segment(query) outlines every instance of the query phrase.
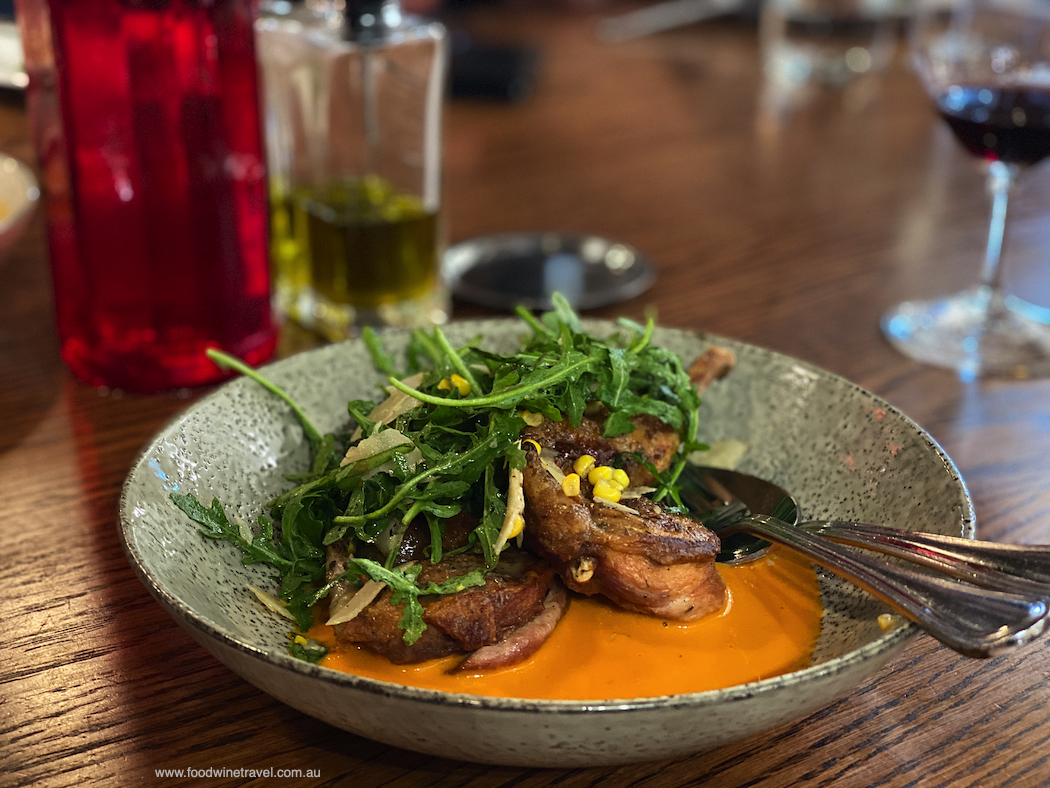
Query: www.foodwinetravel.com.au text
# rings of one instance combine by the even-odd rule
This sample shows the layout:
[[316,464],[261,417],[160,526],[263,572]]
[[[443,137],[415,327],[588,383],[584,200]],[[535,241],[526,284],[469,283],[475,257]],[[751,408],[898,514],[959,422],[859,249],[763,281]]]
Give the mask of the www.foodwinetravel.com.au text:
[[155,769],[155,776],[159,778],[167,777],[178,778],[273,778],[281,779],[314,778],[320,778],[322,772],[318,769],[277,769],[272,767],[264,768],[235,768],[221,767],[195,768],[190,767],[182,769]]

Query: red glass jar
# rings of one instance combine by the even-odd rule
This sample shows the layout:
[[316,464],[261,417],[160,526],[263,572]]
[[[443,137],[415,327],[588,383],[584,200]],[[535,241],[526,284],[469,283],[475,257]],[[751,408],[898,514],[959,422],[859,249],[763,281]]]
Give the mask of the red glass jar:
[[253,30],[254,4],[249,0],[17,0],[17,16],[21,25],[28,77],[27,105],[42,172],[61,355],[77,377],[90,384],[146,392],[203,384],[223,375],[204,354],[215,346],[257,365],[275,350],[276,329],[271,312],[268,259],[266,174],[261,139]]

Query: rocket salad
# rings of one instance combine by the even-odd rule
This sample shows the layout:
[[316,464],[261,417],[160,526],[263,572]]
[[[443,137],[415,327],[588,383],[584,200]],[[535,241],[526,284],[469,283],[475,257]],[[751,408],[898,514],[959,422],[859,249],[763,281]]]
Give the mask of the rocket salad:
[[[539,317],[519,309],[526,335],[518,352],[506,356],[481,349],[478,339],[454,348],[440,329],[414,331],[400,362],[386,352],[381,337],[366,329],[363,335],[377,370],[385,376],[381,401],[351,400],[347,407],[353,430],[322,435],[303,411],[283,390],[240,361],[215,350],[208,354],[218,363],[252,378],[288,404],[298,418],[311,449],[312,463],[307,473],[287,477],[296,485],[269,502],[256,527],[229,518],[217,498],[207,507],[191,495],[171,494],[172,501],[197,523],[204,537],[232,542],[242,550],[245,564],[266,563],[275,569],[279,589],[274,601],[303,633],[313,624],[313,609],[342,581],[358,588],[369,579],[389,586],[403,611],[400,624],[406,643],[414,643],[425,629],[420,596],[452,593],[480,584],[498,563],[508,505],[508,475],[526,464],[519,433],[540,418],[578,425],[588,409],[605,408],[604,438],[632,432],[632,416],[651,415],[676,430],[683,439],[670,469],[658,475],[654,496],[666,508],[682,507],[675,484],[690,452],[701,447],[695,440],[699,397],[679,356],[651,344],[653,325],[621,320],[614,336],[600,339],[583,332],[577,314],[558,296],[554,310]],[[442,559],[442,535],[448,518],[468,513],[476,524],[465,549],[481,551],[485,566],[470,573],[421,587],[417,582],[422,564],[395,565],[398,543],[410,523],[424,521],[431,535],[427,558],[435,564]],[[326,551],[334,543],[345,545],[350,557],[344,574],[326,578]],[[306,646],[293,638],[292,655],[316,660],[324,653]]]

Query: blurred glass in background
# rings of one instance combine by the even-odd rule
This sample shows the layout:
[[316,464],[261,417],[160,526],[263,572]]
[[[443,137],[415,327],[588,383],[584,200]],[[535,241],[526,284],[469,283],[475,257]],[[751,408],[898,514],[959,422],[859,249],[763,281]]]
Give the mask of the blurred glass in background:
[[799,90],[808,85],[843,86],[861,76],[880,72],[890,63],[895,52],[900,24],[908,9],[903,0],[764,0],[760,19],[760,37],[765,77],[771,85],[785,91]]

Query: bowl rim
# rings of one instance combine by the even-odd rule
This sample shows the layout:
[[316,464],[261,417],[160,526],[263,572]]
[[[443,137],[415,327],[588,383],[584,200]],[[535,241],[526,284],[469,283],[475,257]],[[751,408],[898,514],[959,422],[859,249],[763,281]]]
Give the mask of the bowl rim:
[[[122,487],[118,505],[119,537],[126,557],[139,580],[176,620],[236,651],[310,679],[376,696],[450,707],[561,715],[634,712],[661,709],[697,709],[744,701],[782,689],[846,672],[865,662],[902,646],[920,631],[909,620],[854,650],[822,663],[761,680],[706,691],[653,697],[588,700],[534,699],[477,695],[426,689],[350,674],[313,664],[284,653],[261,649],[228,633],[162,587],[147,570],[130,536],[136,525],[127,515],[131,480],[159,439],[179,426],[195,410],[220,397],[228,386],[257,385],[249,379],[236,376],[171,418],[143,447],[132,464]],[[953,460],[927,431],[896,407],[844,377],[793,356],[739,340],[690,329],[659,326],[663,329],[687,333],[706,341],[727,343],[800,364],[806,369],[844,384],[908,425],[936,453],[955,482],[965,505],[962,515],[963,537],[973,538],[975,531],[975,510],[968,487]],[[267,364],[260,370],[346,343],[361,342],[358,338],[305,351]],[[481,325],[516,321],[511,317],[456,321],[456,324]],[[613,325],[613,321],[584,321]]]

